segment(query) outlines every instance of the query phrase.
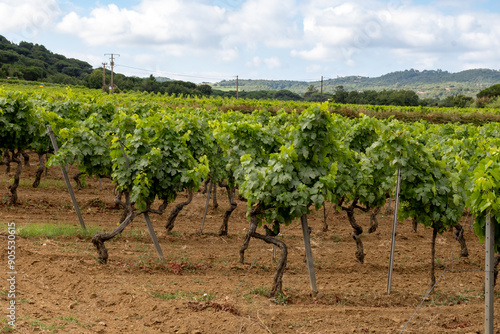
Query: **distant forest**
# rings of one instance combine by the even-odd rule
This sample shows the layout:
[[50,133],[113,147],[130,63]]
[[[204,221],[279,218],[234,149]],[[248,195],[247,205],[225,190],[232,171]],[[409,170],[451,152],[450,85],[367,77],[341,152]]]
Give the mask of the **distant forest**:
[[[412,69],[403,71],[394,72],[373,78],[360,76],[351,76],[326,79],[323,82],[323,92],[333,94],[340,85],[347,91],[366,91],[371,90],[375,91],[390,90],[408,90],[415,91],[421,99],[443,99],[449,96],[463,95],[473,97],[480,91],[492,85],[500,83],[500,71],[488,69],[475,69],[452,73],[440,70],[428,70],[420,71]],[[289,90],[298,94],[304,94],[311,84],[320,91],[322,85],[320,80],[311,82],[283,80],[244,80],[240,79],[238,83],[240,91]],[[212,89],[231,90],[236,90],[236,80],[228,80],[213,84]]]
[[[311,82],[280,80],[276,81],[264,80],[238,80],[239,90],[238,97],[253,99],[297,100],[310,101],[331,101],[339,103],[412,106],[418,105],[435,106],[468,106],[476,103],[479,107],[491,103],[489,93],[482,92],[493,85],[500,84],[500,71],[485,69],[468,70],[456,73],[439,70],[420,71],[412,69],[387,74],[376,78],[358,76],[340,77],[323,81]],[[103,86],[103,68],[94,68],[87,62],[53,53],[42,45],[26,42],[12,43],[0,34],[0,80],[5,81],[21,80],[68,85],[78,85],[90,88],[109,90],[111,74],[110,69],[105,69],[105,85]],[[131,77],[118,73],[114,73],[114,92],[130,90],[179,95],[236,97],[236,81],[232,80],[211,84],[199,84],[150,76],[145,78]],[[475,102],[476,95],[480,98],[480,103]]]
[[[22,80],[69,85],[79,85],[99,89],[103,88],[103,73],[101,68],[93,69],[89,63],[50,52],[42,45],[25,42],[17,44],[9,42],[6,38],[0,35],[0,79]],[[148,78],[129,77],[118,73],[114,73],[113,81],[117,92],[132,90],[154,92],[163,94],[206,95],[211,95],[212,89],[209,85],[199,85],[189,82],[171,80],[159,82],[152,75]],[[105,90],[109,89],[111,78],[111,71],[105,70]]]
[[86,62],[75,59],[69,59],[61,55],[55,54],[46,49],[43,45],[34,44],[26,42],[21,42],[17,45],[8,41],[6,38],[0,35],[0,78],[11,78],[32,81],[41,81],[73,85],[82,85],[85,79],[93,70],[91,65]]

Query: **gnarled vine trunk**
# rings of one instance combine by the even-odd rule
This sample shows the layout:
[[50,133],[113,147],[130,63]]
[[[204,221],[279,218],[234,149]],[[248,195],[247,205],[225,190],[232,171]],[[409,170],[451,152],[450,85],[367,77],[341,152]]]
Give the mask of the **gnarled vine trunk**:
[[258,207],[255,208],[250,211],[250,220],[249,229],[244,242],[240,250],[240,262],[243,263],[244,261],[244,252],[248,247],[251,236],[252,237],[259,239],[271,244],[275,245],[280,248],[281,252],[280,260],[278,262],[272,286],[269,295],[272,297],[278,292],[282,293],[282,278],[286,267],[287,257],[287,248],[286,244],[275,236],[267,235],[263,235],[256,232],[256,229],[258,225],[258,220],[257,215],[261,213]]
[[10,151],[8,150],[4,150],[2,157],[2,164],[4,164],[6,165],[6,169],[5,174],[9,174],[10,173],[11,163]]
[[125,220],[123,220],[115,230],[109,233],[98,233],[92,237],[92,242],[96,248],[98,255],[99,260],[102,264],[106,264],[108,259],[108,253],[104,243],[106,241],[111,239],[120,233],[134,220],[138,213],[130,210]]
[[436,239],[438,231],[437,228],[433,228],[433,232],[431,246],[431,265],[430,274],[431,278],[430,289],[431,287],[432,289],[436,282],[435,273],[435,249]]
[[365,254],[364,253],[363,244],[360,236],[363,232],[363,231],[362,227],[358,224],[357,223],[354,216],[354,209],[349,209],[351,210],[346,210],[347,215],[350,223],[353,228],[353,232],[351,234],[356,243],[357,249],[355,254],[356,258],[360,263],[364,263]]
[[203,187],[202,194],[206,194],[208,190],[208,186],[211,180],[212,179],[208,178],[203,182]]
[[240,249],[240,262],[244,264],[244,254],[249,245],[250,239],[251,237],[255,232],[257,228],[258,222],[256,217],[257,213],[254,213],[257,208],[253,208],[250,213],[250,217],[255,216],[253,220],[251,217],[248,230],[241,248]]
[[414,233],[418,232],[417,231],[418,224],[416,218],[412,218],[412,232]]
[[77,172],[73,177],[73,178],[77,185],[76,190],[80,190],[84,188],[83,187],[81,180],[81,176],[85,174],[86,173],[81,172]]
[[44,171],[45,167],[44,153],[38,153],[39,160],[39,164],[35,174],[35,179],[32,185],[33,188],[37,188],[40,184],[41,178]]
[[30,159],[29,154],[24,151],[22,151],[20,152],[23,157],[24,163],[24,164],[26,167],[30,167]]
[[458,224],[454,226],[456,230],[454,234],[454,235],[456,239],[459,243],[461,247],[460,257],[468,257],[469,254],[463,234],[464,234],[464,230],[462,225],[460,224]]
[[381,209],[381,207],[378,207],[373,210],[370,215],[370,227],[368,231],[368,233],[372,233],[376,231],[378,227],[379,224],[378,223],[377,216]]
[[349,222],[353,229],[351,235],[356,242],[357,250],[355,254],[356,258],[360,263],[364,263],[364,259],[365,255],[364,253],[363,244],[360,236],[363,232],[362,227],[356,222],[354,212],[354,208],[361,208],[357,204],[357,200],[354,200],[349,207],[342,206],[342,208],[347,214]]
[[221,187],[225,187],[227,191],[229,203],[230,204],[229,208],[227,208],[224,214],[222,225],[220,227],[218,232],[219,236],[223,236],[228,235],[228,225],[229,219],[232,213],[236,208],[237,204],[234,199],[235,195],[235,188],[231,187],[227,184],[220,184]]
[[[151,203],[149,203],[146,210],[142,212],[135,212],[130,201],[130,194],[127,192],[123,192],[123,195],[125,195],[125,203],[120,200],[117,195],[115,198],[115,202],[124,208],[127,214],[124,220],[123,219],[115,230],[109,233],[97,233],[92,237],[92,242],[96,248],[98,255],[98,259],[102,264],[106,264],[108,259],[108,254],[107,250],[105,246],[105,242],[111,239],[122,232],[139,214],[144,214],[148,212],[159,214],[163,214],[164,211],[167,206],[167,202],[165,201],[161,204],[158,210],[153,210],[151,207]],[[146,219],[148,217],[145,215]]]
[[277,265],[275,275],[273,280],[273,284],[269,293],[270,298],[277,293],[282,293],[282,278],[286,267],[287,257],[287,248],[286,244],[275,236],[270,236],[264,235],[254,232],[252,236],[256,238],[279,247],[281,251],[281,255]]
[[19,185],[21,170],[22,172],[22,166],[20,158],[19,159],[20,152],[16,152],[18,153],[13,153],[11,162],[12,161],[16,163],[17,163],[16,174],[15,172],[14,179],[14,183],[9,186],[9,190],[11,193],[10,204],[12,205],[16,205],[18,200],[17,189]]
[[219,207],[217,200],[217,183],[215,182],[213,182],[212,189],[212,194],[213,206],[215,209]]
[[329,227],[328,228],[327,218],[328,218],[326,210],[326,202],[324,202],[323,205],[323,210],[324,218],[322,230],[323,232],[327,232]]
[[180,212],[186,205],[190,204],[193,198],[193,193],[192,189],[188,189],[188,197],[186,201],[184,202],[178,203],[171,212],[169,216],[165,227],[169,233],[172,229],[173,229],[175,220]]

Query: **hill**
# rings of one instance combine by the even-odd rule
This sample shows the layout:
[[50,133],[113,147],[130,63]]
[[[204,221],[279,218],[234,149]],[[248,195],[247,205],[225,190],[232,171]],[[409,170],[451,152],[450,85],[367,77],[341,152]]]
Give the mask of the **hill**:
[[[493,85],[500,83],[500,71],[488,69],[475,69],[452,73],[440,70],[428,70],[420,71],[411,69],[386,74],[379,77],[349,76],[329,79],[323,81],[323,92],[333,94],[341,85],[344,91],[393,90],[410,90],[416,92],[421,99],[445,99],[446,97],[460,94],[473,97],[482,90]],[[102,88],[102,68],[95,69],[87,62],[53,53],[42,45],[25,42],[17,44],[9,42],[6,38],[0,35],[0,79],[13,78],[31,81],[41,81],[69,85],[82,85],[92,88]],[[211,95],[214,88],[214,93],[224,94],[220,91],[236,91],[236,80],[223,81],[208,85],[204,84],[198,85],[188,82],[172,80],[168,78],[151,76],[147,78],[129,77],[115,72],[114,83],[121,90],[135,90],[175,94]],[[239,88],[241,92],[257,92],[248,94],[247,98],[258,98],[262,95],[279,94],[287,95],[279,99],[297,99],[297,94],[302,96],[310,90],[312,84],[317,90],[321,85],[320,81],[313,82],[282,80],[243,80],[239,79]],[[110,83],[110,72],[106,70],[106,82]]]
[[88,63],[77,59],[67,58],[65,56],[53,53],[47,49],[42,45],[25,42],[20,42],[19,45],[10,42],[4,37],[0,35],[0,78],[14,78],[31,81],[40,80],[57,83],[77,85],[84,83],[84,79],[92,72],[92,66]]
[[[481,90],[492,85],[500,83],[500,71],[488,69],[475,69],[452,73],[440,70],[428,70],[420,71],[413,69],[409,70],[393,72],[374,78],[358,76],[339,77],[323,81],[323,92],[333,94],[338,86],[343,86],[343,90],[350,91],[355,90],[359,91],[372,90],[380,91],[385,90],[405,89],[417,92],[421,98],[444,98],[448,96],[460,94],[474,97]],[[280,80],[275,81],[267,80],[243,80],[239,79],[239,91],[278,90],[286,89],[298,94],[304,94],[310,85],[320,88],[321,84],[320,80],[312,82]],[[236,79],[212,84],[212,89],[236,90]]]

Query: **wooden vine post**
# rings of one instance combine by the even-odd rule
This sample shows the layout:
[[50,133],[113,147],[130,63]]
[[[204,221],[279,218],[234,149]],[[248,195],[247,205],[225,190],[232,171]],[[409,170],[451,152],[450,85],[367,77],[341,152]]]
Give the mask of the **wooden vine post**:
[[495,266],[494,261],[494,246],[495,242],[494,229],[491,219],[490,213],[487,213],[486,217],[485,246],[485,334],[494,334],[494,270]]
[[[65,167],[61,165],[61,170],[64,178],[73,203],[74,208],[79,220],[81,226],[84,231],[86,231],[86,227],[81,214],[78,203],[75,196]],[[59,151],[58,150],[58,145],[53,131],[50,125],[48,125],[47,128],[48,133],[53,147],[55,152]]]
[[397,229],[398,208],[399,206],[399,198],[401,179],[401,171],[402,170],[398,169],[397,176],[397,182],[395,199],[393,225],[391,237],[391,246],[390,257],[388,277],[387,288],[387,293],[390,294],[391,290],[392,281],[393,265],[394,261],[395,245]]
[[310,240],[310,235],[308,226],[307,215],[301,215],[301,222],[304,241],[307,264],[311,287],[312,291],[312,295],[315,296],[318,294],[318,290],[317,290],[315,273]]
[[165,259],[163,253],[156,235],[151,221],[149,216],[147,212],[144,212],[143,214],[152,240],[155,246],[159,260],[163,263],[165,263]]

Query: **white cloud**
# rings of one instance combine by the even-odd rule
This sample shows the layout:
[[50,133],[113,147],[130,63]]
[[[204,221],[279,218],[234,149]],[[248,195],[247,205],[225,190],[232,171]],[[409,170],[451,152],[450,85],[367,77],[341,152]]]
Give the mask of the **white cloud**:
[[[486,12],[464,0],[439,0],[425,6],[417,4],[423,1],[397,0],[145,0],[135,1],[135,6],[124,6],[118,1],[88,2],[86,10],[75,9],[62,15],[58,3],[63,9],[75,7],[56,0],[22,0],[12,1],[0,0],[0,34],[5,32],[33,40],[35,35],[49,35],[54,29],[86,44],[87,50],[75,43],[72,52],[82,54],[81,58],[100,64],[98,60],[84,55],[92,50],[98,53],[111,51],[121,53],[123,62],[146,68],[159,68],[168,61],[168,68],[181,63],[188,64],[182,72],[192,72],[194,68],[214,70],[219,65],[218,71],[238,72],[241,67],[267,75],[280,68],[282,73],[292,64],[312,73],[334,68],[342,70],[348,66],[355,71],[367,71],[369,66],[377,72],[384,71],[377,63],[384,62],[385,68],[433,68],[437,66],[451,70],[478,65],[485,67],[497,67],[500,51],[500,14],[494,11]],[[483,9],[486,0],[478,0]],[[287,54],[295,59],[286,59]]]
[[16,33],[22,40],[31,40],[37,37],[40,31],[45,29],[53,24],[60,14],[60,10],[56,0],[36,1],[38,0],[22,0],[10,1],[0,0],[0,34],[11,33]]
[[251,61],[246,62],[246,64],[245,65],[250,68],[257,68],[261,66],[262,65],[262,61],[260,57],[256,56],[254,56]]
[[272,57],[263,59],[257,56],[254,56],[251,61],[246,62],[245,66],[249,68],[258,68],[264,65],[269,69],[274,69],[282,67],[282,64],[278,57]]
[[291,55],[307,60],[322,61],[336,61],[341,59],[347,64],[352,64],[357,56],[371,57],[372,50],[379,49],[396,50],[392,54],[398,57],[416,55],[410,57],[423,66],[430,66],[438,60],[448,57],[450,52],[469,52],[479,50],[487,50],[500,44],[500,15],[494,13],[470,12],[457,15],[441,12],[437,7],[411,5],[402,1],[389,3],[380,1],[358,1],[347,2],[332,1],[328,4],[322,1],[312,1],[305,6],[303,24],[304,39],[300,47],[293,50]]
[[289,18],[294,15],[294,1],[264,0],[249,0],[244,2],[239,9],[229,10],[216,6],[207,4],[199,0],[171,0],[167,1],[155,0],[144,0],[138,5],[129,9],[121,8],[113,4],[92,10],[88,16],[80,16],[74,12],[67,14],[58,25],[58,31],[78,36],[90,45],[142,46],[162,50],[166,55],[181,56],[197,54],[201,55],[212,54],[224,61],[231,61],[238,57],[242,47],[250,50],[262,47],[282,48],[291,45],[298,31],[297,27]]
[[309,73],[319,73],[324,71],[328,69],[320,65],[316,64],[313,64],[306,67],[306,72]]
[[268,68],[272,70],[273,69],[280,68],[282,65],[280,60],[276,57],[272,57],[270,58],[264,59],[264,62]]
[[132,9],[124,9],[112,4],[105,7],[100,7],[93,10],[88,17],[81,17],[73,12],[65,16],[58,26],[59,31],[70,34],[76,35],[90,45],[102,45],[109,44],[125,46],[144,46],[163,49],[165,53],[179,56],[189,52],[212,48],[215,36],[220,35],[217,31],[224,23],[224,10],[215,6],[209,6],[189,1],[172,0],[168,1],[150,0],[145,0]]

